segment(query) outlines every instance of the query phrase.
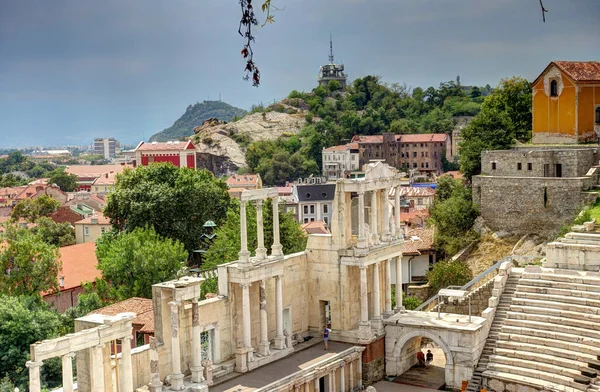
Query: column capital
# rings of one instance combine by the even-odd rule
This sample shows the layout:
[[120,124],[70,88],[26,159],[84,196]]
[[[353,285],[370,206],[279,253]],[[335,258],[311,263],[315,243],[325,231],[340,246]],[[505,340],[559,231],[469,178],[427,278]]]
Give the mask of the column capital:
[[128,335],[121,338],[123,341],[128,340],[132,340],[133,338],[131,334]]
[[252,283],[239,283],[239,286],[244,289],[244,288],[248,288],[252,286]]
[[28,368],[32,368],[41,367],[43,365],[43,361],[27,361],[26,363],[26,367]]
[[257,199],[259,200],[255,200],[256,206],[258,207],[262,207],[263,203],[263,200],[261,199]]
[[68,357],[72,358],[76,357],[76,353],[74,352],[70,352],[68,353],[63,355],[62,357]]
[[171,301],[167,304],[171,307],[172,311],[174,308],[178,308],[181,304],[181,302],[179,301]]
[[191,301],[194,305],[194,302],[196,305],[199,301],[199,298],[192,298]]

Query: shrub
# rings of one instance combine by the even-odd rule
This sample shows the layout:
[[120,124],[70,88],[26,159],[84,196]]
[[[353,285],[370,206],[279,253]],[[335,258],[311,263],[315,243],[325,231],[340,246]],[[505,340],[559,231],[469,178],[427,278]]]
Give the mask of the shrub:
[[422,304],[422,301],[418,298],[414,296],[407,296],[403,298],[403,306],[408,310],[413,310],[415,309]]
[[461,286],[469,282],[472,278],[472,273],[466,263],[459,261],[442,261],[435,264],[432,270],[427,273],[427,280],[433,292],[436,293],[441,289],[451,286]]

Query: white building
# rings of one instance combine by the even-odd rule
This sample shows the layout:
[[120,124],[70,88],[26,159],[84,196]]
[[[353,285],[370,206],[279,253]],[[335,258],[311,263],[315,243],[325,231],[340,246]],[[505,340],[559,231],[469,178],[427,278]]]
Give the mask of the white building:
[[120,143],[114,138],[94,138],[94,154],[98,155],[102,155],[104,158],[108,160],[114,157],[120,152]]
[[[413,208],[417,210],[427,210],[433,203],[435,196],[435,190],[429,187],[422,187],[408,186],[398,188],[399,190],[401,199],[409,201],[410,208]],[[391,199],[395,195],[390,195]]]
[[[335,184],[316,183],[308,184],[296,184],[293,189],[293,196],[298,202],[298,221],[302,224],[322,220],[328,228],[331,222],[333,200],[335,195]],[[308,180],[316,180],[312,178]]]
[[336,180],[340,178],[345,178],[346,174],[360,169],[359,162],[359,154],[358,143],[350,143],[345,145],[335,146],[323,149],[322,156],[322,160],[323,176],[327,178],[327,180]]

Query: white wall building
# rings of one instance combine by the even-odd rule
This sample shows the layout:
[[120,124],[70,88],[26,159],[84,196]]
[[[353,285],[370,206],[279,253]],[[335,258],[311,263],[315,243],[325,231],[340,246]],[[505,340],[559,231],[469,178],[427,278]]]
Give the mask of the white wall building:
[[94,138],[94,154],[98,155],[102,155],[104,158],[108,160],[114,157],[120,152],[120,143],[114,138]]
[[331,222],[333,200],[335,195],[335,184],[296,184],[293,189],[294,198],[298,201],[298,221],[302,224],[322,220],[328,228]]
[[322,164],[323,176],[327,178],[327,180],[336,180],[340,178],[345,178],[345,174],[350,172],[359,170],[359,154],[358,143],[350,143],[345,145],[335,146],[323,149],[322,156]]

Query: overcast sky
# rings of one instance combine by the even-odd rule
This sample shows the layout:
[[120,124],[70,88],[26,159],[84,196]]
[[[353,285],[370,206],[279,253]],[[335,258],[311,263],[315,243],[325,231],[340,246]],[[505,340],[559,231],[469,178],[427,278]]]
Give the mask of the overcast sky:
[[256,31],[255,60],[262,72],[262,85],[257,89],[242,80],[244,63],[240,56],[243,41],[237,32],[240,15],[238,0],[0,0],[0,146],[90,144],[95,136],[113,136],[131,144],[171,125],[191,103],[221,97],[223,101],[247,110],[253,104],[284,98],[293,89],[308,91],[315,86],[319,65],[327,63],[330,32],[333,36],[335,60],[343,62],[350,79],[372,74],[381,76],[384,81],[425,87],[460,77],[463,84],[496,86],[501,77],[520,75],[532,80],[553,60],[600,60],[600,0],[544,0],[548,12],[546,24],[542,19],[538,0],[273,0],[282,10],[275,15],[276,23]]

